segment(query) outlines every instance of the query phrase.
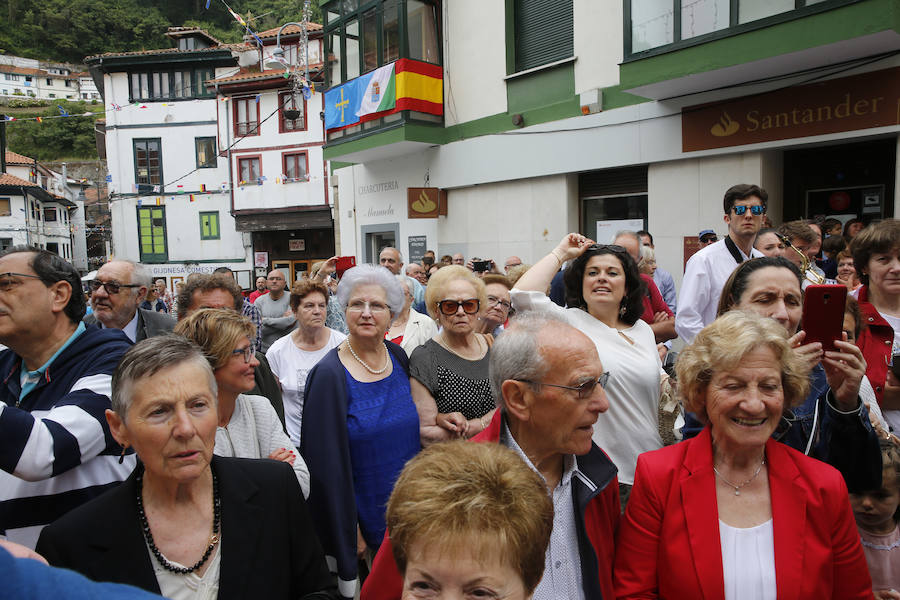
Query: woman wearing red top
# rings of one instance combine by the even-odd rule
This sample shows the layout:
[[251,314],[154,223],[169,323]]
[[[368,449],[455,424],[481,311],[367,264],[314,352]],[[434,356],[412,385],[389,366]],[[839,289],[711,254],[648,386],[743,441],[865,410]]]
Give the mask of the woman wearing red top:
[[865,228],[854,238],[850,248],[856,269],[863,284],[856,293],[866,326],[857,342],[867,362],[866,375],[872,384],[886,420],[896,428],[900,423],[900,383],[889,371],[892,355],[900,351],[900,339],[894,333],[900,329],[900,221],[888,220]]

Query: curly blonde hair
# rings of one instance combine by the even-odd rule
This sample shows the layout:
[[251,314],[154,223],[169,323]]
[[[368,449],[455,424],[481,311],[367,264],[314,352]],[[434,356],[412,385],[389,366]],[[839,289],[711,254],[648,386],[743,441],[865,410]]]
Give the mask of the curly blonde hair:
[[454,557],[473,556],[482,561],[498,559],[518,573],[528,594],[533,592],[543,575],[546,551],[553,525],[553,508],[544,481],[512,451],[499,444],[455,441],[431,445],[407,463],[397,481],[387,506],[386,520],[396,563],[401,573],[405,573],[411,549],[418,544],[439,552],[451,562]]
[[425,294],[426,309],[433,319],[438,320],[440,315],[438,303],[444,299],[445,290],[449,283],[455,280],[462,280],[472,284],[480,304],[480,312],[486,309],[487,298],[484,281],[466,268],[458,265],[450,265],[438,270],[429,280]]
[[718,318],[698,334],[693,343],[682,351],[676,364],[678,387],[686,411],[694,412],[700,421],[707,425],[706,391],[710,382],[715,374],[738,367],[745,356],[760,347],[767,347],[773,351],[780,365],[785,407],[794,406],[803,402],[808,392],[809,386],[808,370],[789,344],[786,330],[775,320],[748,312],[733,310]]

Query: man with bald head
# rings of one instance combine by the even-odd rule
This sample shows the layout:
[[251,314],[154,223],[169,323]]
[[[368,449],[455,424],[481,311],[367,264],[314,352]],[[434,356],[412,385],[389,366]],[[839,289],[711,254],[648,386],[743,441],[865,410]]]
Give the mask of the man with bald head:
[[85,316],[84,321],[86,325],[98,324],[102,328],[121,329],[132,342],[138,342],[144,339],[172,331],[176,322],[174,318],[166,314],[139,308],[152,283],[150,274],[145,266],[126,260],[113,260],[100,267],[94,279],[90,282],[92,314]]
[[268,273],[267,280],[268,294],[258,297],[254,305],[259,311],[262,319],[261,334],[261,346],[260,351],[265,352],[273,342],[292,331],[296,325],[296,320],[289,306],[289,295],[286,291],[286,280],[282,271],[275,269]]
[[465,259],[463,253],[455,253],[452,257],[452,264],[454,265],[465,266]]
[[[643,298],[644,312],[640,318],[646,322],[652,328],[657,344],[676,338],[674,314],[663,299],[652,277],[641,273],[640,275],[647,287],[648,295]],[[636,232],[624,230],[617,233],[613,244],[622,246],[635,261],[635,264],[639,263],[642,243],[640,238]]]
[[395,275],[401,274],[403,264],[403,258],[401,253],[395,247],[386,247],[380,252],[379,259],[380,266],[384,267],[391,271]]
[[516,256],[511,256],[506,258],[504,268],[505,272],[508,273],[511,268],[521,265],[522,261],[520,257]]
[[427,278],[425,270],[419,263],[410,263],[406,269],[406,275],[413,278],[417,281],[422,285],[427,285]]
[[[545,481],[554,506],[553,530],[545,558],[544,576],[535,591],[534,598],[613,598],[612,575],[615,533],[620,516],[620,506],[616,467],[592,441],[593,425],[609,407],[603,386],[608,376],[604,371],[594,343],[586,335],[555,315],[532,313],[516,317],[492,346],[490,360],[490,382],[499,408],[488,427],[473,438],[473,442],[500,443],[511,449]],[[387,537],[379,551],[361,597],[367,600],[400,599],[402,581],[393,558],[390,541]]]

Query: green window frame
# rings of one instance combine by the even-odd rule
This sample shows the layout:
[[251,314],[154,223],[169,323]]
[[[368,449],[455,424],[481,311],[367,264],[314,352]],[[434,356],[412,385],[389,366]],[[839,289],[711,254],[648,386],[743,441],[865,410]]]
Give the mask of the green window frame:
[[[723,18],[718,22],[704,13],[699,20],[692,12],[699,4],[690,0],[623,0],[624,57],[627,62],[684,48],[793,20],[842,6],[857,3],[863,0],[782,0],[783,8],[775,8],[767,15],[748,15],[746,9],[753,7],[756,11],[764,10],[764,5],[753,0],[709,0],[707,5],[715,7],[715,14]],[[697,23],[703,24],[695,30]],[[742,6],[745,10],[742,16]]]
[[138,206],[136,210],[138,225],[138,237],[140,262],[168,262],[167,243],[167,232],[165,212],[165,206],[156,206],[144,207]]
[[217,159],[216,136],[208,137],[195,137],[195,149],[196,169],[209,168],[217,168]]
[[200,226],[200,240],[216,240],[220,239],[219,215],[219,211],[211,211],[207,212],[199,212]]
[[573,0],[507,0],[507,10],[512,12],[507,21],[512,27],[512,35],[508,35],[506,39],[512,41],[509,48],[512,52],[512,57],[508,57],[508,75],[574,57],[574,23]]
[[133,138],[133,150],[135,182],[141,189],[151,189],[155,186],[159,186],[162,193],[163,189],[163,165],[161,149],[161,138]]
[[128,74],[129,96],[130,102],[165,100],[187,100],[214,97],[216,92],[207,88],[205,82],[214,78],[214,69],[210,67],[181,67],[181,68],[162,70],[156,69],[148,71],[133,71]]
[[325,56],[332,55],[336,58],[326,64],[326,89],[342,83],[402,58],[408,58],[438,65],[442,64],[442,41],[440,3],[436,0],[328,0],[321,3],[324,22]]

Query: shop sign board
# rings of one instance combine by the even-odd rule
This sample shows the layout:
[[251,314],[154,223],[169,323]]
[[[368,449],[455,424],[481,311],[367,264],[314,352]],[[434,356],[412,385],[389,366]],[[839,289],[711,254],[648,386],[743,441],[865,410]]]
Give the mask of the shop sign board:
[[687,107],[682,110],[682,151],[688,152],[888,126],[900,125],[900,66],[847,77],[788,87],[774,91],[717,103]]

